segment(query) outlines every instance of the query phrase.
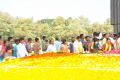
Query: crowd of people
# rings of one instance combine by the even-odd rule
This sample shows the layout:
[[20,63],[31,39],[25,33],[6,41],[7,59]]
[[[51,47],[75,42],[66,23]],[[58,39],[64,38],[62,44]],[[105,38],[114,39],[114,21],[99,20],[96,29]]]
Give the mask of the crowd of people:
[[104,53],[120,53],[120,32],[119,34],[109,33],[104,33],[104,34],[100,32],[95,32],[94,31],[93,36],[86,36],[83,34],[78,35],[80,36],[73,37],[72,36],[71,41],[68,41],[64,38],[60,39],[59,37],[54,38],[52,37],[49,39],[45,36],[42,37],[42,40],[39,39],[41,38],[36,38],[33,40],[32,38],[28,38],[27,40],[22,37],[18,39],[14,39],[14,37],[8,37],[8,39],[7,40],[3,40],[1,36],[0,39],[0,58],[1,62],[4,58],[14,57],[12,58],[19,58],[32,55],[30,54],[32,53],[37,54],[41,54],[50,52],[54,52],[73,53],[78,53],[76,54],[83,53],[97,53],[98,51],[102,51]]

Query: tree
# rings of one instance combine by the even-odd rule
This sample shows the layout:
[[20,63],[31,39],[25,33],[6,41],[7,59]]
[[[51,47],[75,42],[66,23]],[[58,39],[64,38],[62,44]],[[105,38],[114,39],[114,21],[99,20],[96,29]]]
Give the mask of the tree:
[[32,18],[15,18],[10,15],[7,13],[0,12],[0,35],[7,37],[10,36],[18,37],[23,36],[34,38],[35,37],[40,37],[44,35],[45,35],[49,37],[54,36],[54,37],[58,36],[67,38],[67,39],[80,34],[82,33],[86,35],[92,35],[92,33],[98,31],[96,32],[101,32],[101,31],[106,33],[114,31],[113,30],[113,28],[110,24],[110,19],[108,19],[103,23],[102,24],[98,23],[93,23],[91,24],[88,18],[87,18],[83,16],[79,17],[80,18],[75,18],[69,17],[68,19],[64,19],[64,18],[60,16],[56,17],[56,19],[43,19],[39,21],[35,22],[33,22]]

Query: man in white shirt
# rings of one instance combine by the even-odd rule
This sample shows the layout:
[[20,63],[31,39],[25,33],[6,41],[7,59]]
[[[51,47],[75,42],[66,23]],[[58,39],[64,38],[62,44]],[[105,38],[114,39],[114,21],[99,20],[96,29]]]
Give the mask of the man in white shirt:
[[47,49],[46,52],[56,52],[56,48],[55,45],[50,44]]
[[20,38],[19,42],[20,40],[20,42],[17,46],[17,57],[19,58],[23,57],[28,56],[28,53],[26,48],[24,44],[24,38]]
[[51,38],[50,41],[50,43],[46,51],[47,52],[56,52],[57,51],[54,43],[55,42],[54,38]]
[[77,37],[74,43],[73,42],[74,49],[74,53],[84,53],[83,46],[82,47],[82,42],[80,42],[80,37],[78,35]]

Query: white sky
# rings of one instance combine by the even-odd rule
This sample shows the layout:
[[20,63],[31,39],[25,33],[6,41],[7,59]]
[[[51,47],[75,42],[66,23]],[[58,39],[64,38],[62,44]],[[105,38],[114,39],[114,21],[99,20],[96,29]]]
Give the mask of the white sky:
[[15,16],[26,17],[32,17],[35,19],[33,20],[38,20],[44,18],[55,18],[57,16],[62,16],[66,18],[69,17],[76,17],[83,16],[88,17],[91,21],[92,22],[103,22],[108,18],[110,18],[110,0],[0,0],[0,11],[7,12],[11,14],[11,15],[17,17]]

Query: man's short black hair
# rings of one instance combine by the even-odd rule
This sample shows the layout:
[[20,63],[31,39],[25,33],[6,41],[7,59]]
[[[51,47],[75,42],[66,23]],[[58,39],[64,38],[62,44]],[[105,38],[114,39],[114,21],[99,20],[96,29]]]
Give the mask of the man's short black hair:
[[14,37],[8,37],[8,41],[11,41],[13,38]]
[[28,38],[28,42],[33,40],[32,39],[32,38]]
[[59,40],[61,40],[57,37],[54,39]]
[[2,37],[0,34],[0,39],[1,41]]
[[42,36],[42,39],[45,40],[46,38],[46,36]]
[[102,35],[104,36],[102,37],[104,37],[108,34],[106,33]]
[[79,38],[80,37],[81,39],[84,35],[85,34],[80,34]]
[[35,38],[35,42],[39,41],[39,38]]
[[19,42],[19,39],[15,39],[14,41],[15,43]]
[[77,36],[76,39],[80,39],[80,36]]
[[21,41],[25,39],[22,37],[18,40]]

